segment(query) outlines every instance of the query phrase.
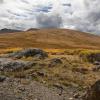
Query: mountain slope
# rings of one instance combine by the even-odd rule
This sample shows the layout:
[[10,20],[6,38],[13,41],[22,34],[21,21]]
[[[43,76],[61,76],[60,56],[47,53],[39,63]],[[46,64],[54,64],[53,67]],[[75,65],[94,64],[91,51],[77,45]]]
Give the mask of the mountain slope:
[[6,35],[4,34],[0,34],[0,48],[4,48],[21,47],[25,48],[27,47],[31,47],[48,48],[55,48],[59,49],[63,48],[67,49],[65,48],[85,48],[96,49],[100,49],[100,36],[94,35],[87,33],[85,33],[77,31],[66,29],[42,29],[38,30],[32,31],[21,32],[11,33],[13,34],[6,33]]

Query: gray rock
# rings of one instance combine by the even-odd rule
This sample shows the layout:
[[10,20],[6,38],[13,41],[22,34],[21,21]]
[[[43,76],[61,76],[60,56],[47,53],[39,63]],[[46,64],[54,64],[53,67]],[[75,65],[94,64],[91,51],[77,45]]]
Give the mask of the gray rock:
[[38,71],[37,74],[42,77],[47,76],[46,72],[42,70],[40,71]]
[[16,60],[18,61],[7,58],[0,58],[0,71],[13,71],[26,69],[31,67],[35,65],[35,63],[26,61]]
[[44,51],[40,49],[36,48],[35,49],[29,48],[31,49],[26,49],[24,50],[12,53],[9,54],[8,57],[12,57],[20,59],[20,58],[24,57],[28,58],[26,57],[34,57],[43,58],[48,57],[48,54]]
[[62,64],[63,63],[61,59],[57,58],[53,58],[55,59],[51,59],[49,66],[50,67],[55,66],[59,64]]

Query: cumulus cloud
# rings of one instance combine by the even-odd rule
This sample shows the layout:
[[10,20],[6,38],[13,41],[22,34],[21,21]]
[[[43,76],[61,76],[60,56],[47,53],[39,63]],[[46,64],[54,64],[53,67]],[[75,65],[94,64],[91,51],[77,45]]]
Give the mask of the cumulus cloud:
[[11,28],[20,29],[24,30],[32,27],[37,28],[67,28],[79,30],[87,32],[98,33],[100,33],[100,8],[99,3],[100,5],[100,0],[38,0],[38,3],[37,0],[0,0],[0,29],[3,28]]
[[53,15],[43,14],[44,13],[40,14],[36,17],[37,22],[37,26],[40,28],[60,28],[62,25],[62,17],[61,19],[60,15],[56,14]]

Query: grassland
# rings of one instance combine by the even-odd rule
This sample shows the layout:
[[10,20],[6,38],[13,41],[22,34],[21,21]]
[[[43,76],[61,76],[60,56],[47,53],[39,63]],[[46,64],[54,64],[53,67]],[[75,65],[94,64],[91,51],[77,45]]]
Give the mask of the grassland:
[[[44,49],[48,54],[48,58],[44,59],[39,59],[31,57],[26,58],[26,57],[21,58],[20,60],[26,61],[30,61],[36,63],[36,65],[26,70],[20,69],[22,70],[11,72],[7,72],[1,73],[1,74],[12,77],[17,78],[22,78],[31,77],[33,81],[34,80],[40,82],[49,86],[55,86],[56,84],[60,84],[62,86],[74,86],[80,88],[88,87],[88,86],[92,85],[95,81],[99,79],[100,72],[99,74],[98,70],[97,72],[95,72],[92,70],[94,67],[94,62],[90,62],[88,56],[86,55],[99,54],[100,52],[100,50],[96,50],[80,49],[48,49]],[[10,49],[4,50],[7,52],[4,52],[0,55],[4,54],[7,54],[18,51],[22,50],[22,48],[13,48],[15,49]],[[53,59],[59,59],[63,62],[61,64],[59,63],[55,63],[53,66],[51,60]],[[92,58],[96,60],[97,62],[96,58]],[[100,61],[100,57],[99,55],[99,59]],[[81,55],[83,56],[80,56]]]
[[[36,57],[23,57],[19,59],[16,59],[12,57],[10,57],[6,58],[15,61],[24,61],[33,62],[36,64],[35,65],[30,67],[27,69],[22,69],[10,72],[0,71],[0,75],[3,75],[7,77],[15,78],[20,79],[24,79],[24,82],[27,78],[28,79],[32,81],[36,81],[43,84],[48,87],[62,87],[66,92],[66,87],[70,87],[73,92],[75,87],[79,90],[77,91],[83,91],[87,89],[89,87],[95,82],[100,79],[100,67],[99,67],[94,63],[96,62],[100,62],[100,36],[98,36],[90,34],[77,31],[70,30],[56,29],[41,29],[43,30],[28,31],[24,32],[10,33],[0,34],[0,59],[4,58],[5,57],[11,53],[19,52],[24,49],[31,48],[40,48],[44,50],[48,55],[48,57],[44,59],[40,59]],[[94,69],[94,68],[99,68],[95,70]]]
[[79,48],[90,49],[100,49],[100,36],[98,36],[90,34],[77,31],[62,29],[39,29],[41,30],[29,31],[24,32],[8,33],[0,34],[0,49],[17,48],[23,48],[34,47],[46,49],[65,49],[74,48],[74,49],[78,48],[81,49]]

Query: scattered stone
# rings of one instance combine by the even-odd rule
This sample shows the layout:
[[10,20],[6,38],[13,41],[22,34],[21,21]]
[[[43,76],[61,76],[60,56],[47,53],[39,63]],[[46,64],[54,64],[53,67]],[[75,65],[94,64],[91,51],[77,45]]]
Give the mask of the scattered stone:
[[38,75],[43,77],[46,76],[46,72],[44,71],[39,72],[41,71],[37,72]]
[[59,89],[60,91],[59,95],[62,95],[63,91],[63,86],[58,83],[54,84],[53,86]]
[[25,90],[25,88],[23,87],[19,87],[19,90],[22,92],[26,91]]
[[19,83],[20,79],[10,78],[10,80],[9,78],[7,82],[7,80],[0,84],[0,100],[63,100],[63,96],[61,96],[57,95],[59,91],[55,89],[50,88],[52,87],[49,88],[45,85],[41,83],[34,81],[33,81],[28,84],[24,84],[20,82]]
[[6,77],[4,76],[0,76],[0,82],[1,82],[5,81]]
[[49,66],[49,67],[53,67],[59,64],[62,64],[63,63],[61,59],[57,58],[53,58],[55,59],[51,59]]
[[69,98],[69,100],[73,100],[73,98]]
[[36,98],[35,98],[34,100],[40,100]]
[[75,93],[73,97],[77,99],[78,98],[80,97],[79,93]]

